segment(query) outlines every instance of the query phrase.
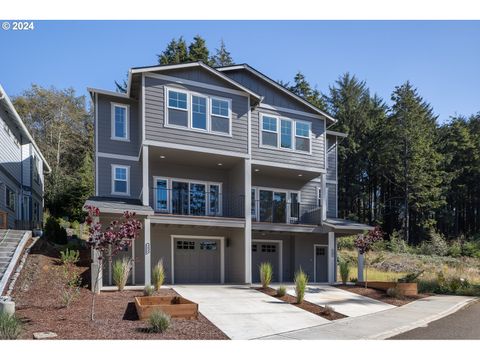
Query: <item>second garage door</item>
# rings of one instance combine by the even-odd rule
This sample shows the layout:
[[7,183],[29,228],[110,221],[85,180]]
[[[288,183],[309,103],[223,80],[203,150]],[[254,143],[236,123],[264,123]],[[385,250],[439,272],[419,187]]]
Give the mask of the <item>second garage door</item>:
[[272,277],[272,282],[280,282],[279,276],[280,266],[279,261],[280,251],[278,242],[266,242],[252,241],[252,283],[260,283],[260,276],[259,267],[261,263],[266,262],[271,263],[273,272]]
[[174,240],[174,282],[178,284],[183,283],[221,283],[221,239],[206,239],[176,238]]

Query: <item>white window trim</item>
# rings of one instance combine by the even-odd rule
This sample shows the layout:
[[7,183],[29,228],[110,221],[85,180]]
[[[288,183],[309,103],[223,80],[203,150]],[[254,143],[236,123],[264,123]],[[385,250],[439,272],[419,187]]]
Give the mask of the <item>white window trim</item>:
[[[209,119],[209,112],[210,102],[208,96],[203,95],[194,93],[190,93],[190,105],[191,103],[189,114],[189,119],[191,123],[189,127],[193,130],[204,132],[210,132],[210,127],[211,125]],[[205,129],[196,127],[194,127],[193,122],[193,97],[197,97],[205,99],[205,104],[206,108],[205,119],[206,127]],[[188,108],[188,103],[187,106]]]
[[[290,152],[301,154],[312,155],[312,123],[308,121],[304,120],[297,120],[285,117],[272,114],[264,113],[259,113],[260,117],[259,126],[259,147],[264,148]],[[309,151],[304,151],[295,149],[296,126],[297,122],[302,123],[308,124],[309,128],[309,137],[303,136],[297,136],[299,137],[309,139]],[[281,120],[291,121],[292,125],[292,148],[281,147]],[[263,143],[263,139],[262,132],[276,133],[277,137],[277,146],[268,145]],[[276,125],[277,131],[265,130],[263,128],[263,118],[265,117],[276,118]]]
[[[126,165],[122,165],[112,164],[111,179],[111,194],[114,195],[126,196],[130,196],[130,166]],[[126,192],[116,192],[115,189],[115,175],[116,169],[125,169],[126,171]],[[121,181],[123,180],[118,180]]]
[[291,212],[290,206],[291,202],[291,193],[296,193],[298,196],[298,203],[301,204],[301,190],[294,190],[278,188],[262,187],[256,186],[252,186],[251,189],[255,191],[255,204],[251,206],[255,208],[255,215],[252,214],[252,220],[259,222],[260,220],[260,211],[259,207],[260,203],[259,199],[260,191],[262,190],[276,192],[286,193],[287,213],[287,220],[294,218],[290,216]]
[[[181,89],[174,87],[164,86],[164,92],[165,96],[164,105],[164,112],[165,116],[164,127],[184,130],[209,134],[227,137],[232,137],[232,100],[227,98],[220,97]],[[212,99],[227,101],[229,105],[229,132],[225,133],[211,130],[212,126],[211,127],[212,116],[223,118],[228,118],[220,115],[213,115],[211,111],[212,107]],[[207,99],[207,129],[197,128],[193,127],[193,114],[192,97],[194,96],[202,97]],[[187,109],[184,109],[170,106],[168,100],[170,91],[183,93],[187,95]],[[179,110],[187,112],[187,126],[182,126],[169,123],[168,109]]]
[[[153,190],[154,194],[154,202],[153,207],[155,212],[164,213],[171,213],[172,209],[172,199],[170,193],[172,190],[172,182],[175,181],[188,183],[190,193],[190,184],[202,184],[206,186],[206,217],[211,215],[209,199],[207,194],[210,194],[210,185],[218,186],[220,195],[219,202],[219,212],[215,216],[223,216],[223,183],[219,182],[206,181],[202,180],[188,179],[178,178],[174,178],[162,176],[153,176],[153,182],[155,189]],[[161,210],[157,209],[157,198],[156,185],[158,180],[167,180],[167,210]],[[190,195],[188,198],[188,206],[190,212]]]
[[[130,133],[129,118],[130,106],[127,104],[123,104],[119,103],[111,102],[111,140],[129,142],[130,140]],[[126,137],[117,137],[115,134],[115,108],[117,107],[124,108],[125,110],[125,115]]]

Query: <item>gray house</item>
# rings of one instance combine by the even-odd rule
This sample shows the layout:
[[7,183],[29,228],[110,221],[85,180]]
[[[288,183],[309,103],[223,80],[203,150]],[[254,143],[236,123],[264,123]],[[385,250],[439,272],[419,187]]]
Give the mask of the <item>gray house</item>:
[[10,100],[2,86],[0,84],[0,228],[20,229],[27,230],[40,228],[43,218],[44,174],[52,171]]
[[[337,219],[337,143],[345,134],[327,130],[336,120],[248,65],[213,68],[199,61],[185,64],[130,68],[127,94],[89,88],[95,107],[95,196],[86,202],[100,209],[103,223],[118,216],[125,210],[135,211],[142,220],[144,226],[141,236],[132,247],[119,256],[129,256],[135,259],[130,285],[150,285],[152,267],[161,259],[166,267],[167,283],[250,283],[259,281],[258,264],[267,261],[272,264],[274,281],[292,282],[295,271],[301,267],[313,282],[334,282],[336,278],[336,239],[340,236],[365,231],[371,227]],[[103,264],[102,287],[112,285],[112,265],[107,262]]]

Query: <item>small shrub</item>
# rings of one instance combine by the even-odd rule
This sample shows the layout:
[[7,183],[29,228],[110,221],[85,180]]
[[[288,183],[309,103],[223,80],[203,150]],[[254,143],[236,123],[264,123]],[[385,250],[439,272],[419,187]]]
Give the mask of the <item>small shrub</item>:
[[259,264],[260,278],[263,288],[267,288],[270,284],[272,279],[273,272],[271,264],[267,262],[266,262]]
[[351,281],[349,282],[356,283],[358,282],[358,279],[355,277],[351,277],[349,280]]
[[300,268],[296,273],[294,278],[295,286],[296,299],[298,304],[302,303],[304,299],[305,292],[308,282],[308,277],[304,271]]
[[398,298],[399,296],[399,292],[397,288],[393,287],[386,289],[386,294],[390,297],[394,298]]
[[410,252],[410,248],[406,242],[405,241],[402,233],[396,230],[394,230],[390,236],[390,240],[388,246],[388,250],[395,253],[406,253]]
[[152,296],[154,292],[154,287],[150,285],[146,285],[144,288],[143,292],[144,296]]
[[116,260],[113,265],[112,269],[113,275],[113,280],[119,291],[122,291],[124,288],[128,279],[128,277],[132,268],[132,260],[125,257],[120,260]]
[[461,249],[461,253],[463,256],[480,258],[480,242],[468,241],[470,242],[464,242]]
[[158,333],[162,333],[168,329],[170,325],[171,319],[169,315],[164,313],[165,312],[157,311],[152,312],[152,313],[149,318],[150,330],[153,332]]
[[398,279],[398,282],[403,283],[410,283],[417,282],[418,278],[424,273],[424,270],[416,272],[413,273],[410,273],[401,278]]
[[321,312],[322,315],[327,316],[331,316],[333,315],[335,311],[333,306],[327,304],[327,305],[324,306]]
[[455,257],[460,257],[462,254],[462,249],[461,245],[458,241],[454,241],[450,246],[448,250],[448,256]]
[[60,222],[51,215],[47,220],[45,226],[45,237],[47,240],[57,244],[61,244],[62,245],[67,244],[67,233],[65,228],[61,227]]
[[286,295],[287,291],[286,287],[282,285],[278,288],[277,292],[277,296],[280,297],[282,297]]
[[432,255],[443,256],[447,254],[449,249],[448,244],[445,239],[443,235],[439,233],[432,229],[429,233],[429,238],[421,244],[418,250],[421,254],[426,255]]
[[355,237],[353,236],[349,236],[345,237],[341,237],[337,239],[337,245],[339,250],[354,250],[355,248],[354,243]]
[[452,293],[456,294],[458,291],[463,285],[461,278],[455,277],[453,278],[452,278],[448,281],[448,285],[449,289]]
[[163,264],[163,260],[160,260],[155,266],[153,269],[152,274],[152,278],[154,285],[155,290],[157,291],[160,289],[164,282],[165,278],[165,272]]
[[68,249],[68,248],[64,251],[60,251],[60,259],[62,264],[65,265],[73,265],[79,262],[80,255],[78,250]]
[[350,273],[350,264],[348,260],[341,258],[339,258],[339,270],[342,282],[345,285],[347,283]]
[[22,329],[22,325],[15,315],[11,315],[4,312],[0,312],[0,340],[13,340],[18,338],[21,333]]

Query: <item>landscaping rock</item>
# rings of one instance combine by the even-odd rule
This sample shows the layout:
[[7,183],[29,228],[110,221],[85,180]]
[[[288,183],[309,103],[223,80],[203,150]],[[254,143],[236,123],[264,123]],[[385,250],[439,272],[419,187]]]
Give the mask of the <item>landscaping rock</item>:
[[57,334],[53,332],[37,332],[33,333],[33,338],[38,340],[56,338],[57,336]]
[[15,302],[10,299],[12,298],[6,297],[0,297],[0,313],[3,312],[7,314],[12,315],[15,313]]

